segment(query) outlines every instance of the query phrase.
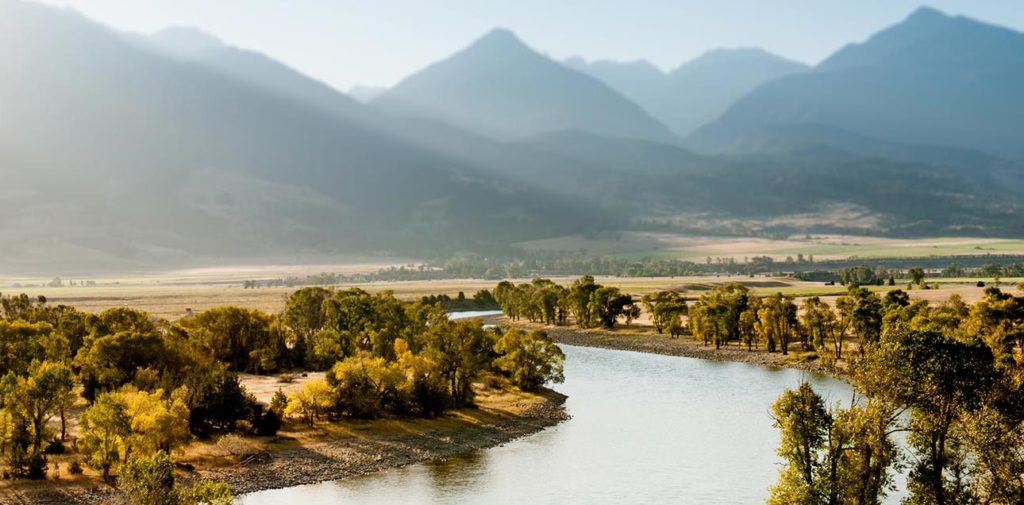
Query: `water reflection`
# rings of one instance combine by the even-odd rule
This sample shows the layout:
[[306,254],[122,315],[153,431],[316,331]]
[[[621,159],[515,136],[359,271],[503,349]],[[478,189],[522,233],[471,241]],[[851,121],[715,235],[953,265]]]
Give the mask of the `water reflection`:
[[251,494],[240,500],[245,505],[288,503],[315,505],[356,503],[370,505],[466,504],[493,504],[526,503],[532,505],[579,503],[599,505],[628,503],[663,504],[761,504],[778,475],[779,460],[775,453],[778,437],[768,413],[771,404],[781,391],[806,379],[832,402],[850,400],[850,386],[827,378],[792,370],[567,346],[566,383],[557,388],[570,396],[566,406],[574,418],[541,433],[498,447],[443,461],[430,462],[331,483]]

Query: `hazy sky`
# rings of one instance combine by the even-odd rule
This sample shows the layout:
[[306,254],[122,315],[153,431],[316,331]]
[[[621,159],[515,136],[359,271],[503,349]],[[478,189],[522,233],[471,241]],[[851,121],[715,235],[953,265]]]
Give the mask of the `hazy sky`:
[[[861,41],[872,33],[902,19],[921,4],[921,0],[407,0],[45,0],[49,3],[72,6],[88,16],[123,30],[150,33],[170,25],[192,25],[214,34],[233,45],[258,50],[343,90],[356,83],[391,85],[410,73],[457,50],[493,27],[509,27],[534,48],[559,59],[578,54],[590,59],[630,60],[644,58],[667,70],[712,48],[758,46],[793,59],[814,64],[848,42]],[[1020,0],[933,0],[927,4],[951,14],[961,14],[1024,31],[1024,3]]]

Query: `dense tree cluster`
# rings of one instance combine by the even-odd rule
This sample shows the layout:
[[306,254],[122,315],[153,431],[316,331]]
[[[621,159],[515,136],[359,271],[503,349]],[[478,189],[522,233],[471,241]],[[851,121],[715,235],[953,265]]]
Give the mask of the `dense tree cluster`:
[[494,297],[505,314],[514,321],[525,317],[528,321],[556,325],[565,325],[571,322],[582,328],[602,327],[612,329],[621,318],[627,325],[640,315],[640,306],[634,302],[632,296],[622,293],[618,288],[598,285],[592,276],[587,275],[576,280],[567,288],[547,279],[536,278],[532,282],[516,285],[508,281],[503,281],[497,285],[494,291]]
[[[893,473],[901,462],[909,471],[906,504],[1018,504],[1024,500],[1024,360],[1021,354],[1021,331],[1024,321],[1024,299],[989,287],[983,300],[970,307],[956,297],[936,306],[925,301],[911,302],[904,292],[891,291],[879,303],[862,296],[847,307],[851,317],[861,317],[849,324],[868,337],[860,357],[851,363],[851,378],[858,391],[866,396],[845,407],[829,406],[806,383],[781,395],[772,410],[783,440],[778,451],[786,463],[768,503],[805,504],[878,504],[892,488]],[[898,432],[906,433],[906,447],[900,449],[891,436]],[[866,319],[857,312],[872,312]]]
[[500,308],[497,302],[489,290],[483,289],[474,294],[472,298],[467,297],[463,291],[459,291],[455,297],[444,294],[436,295],[426,295],[421,298],[421,303],[429,305],[440,304],[445,310],[452,311],[485,310],[491,310]]
[[[237,307],[213,308],[172,323],[129,308],[113,308],[95,315],[23,296],[0,296],[0,468],[5,476],[45,478],[48,452],[63,451],[68,437],[80,461],[101,472],[105,479],[119,473],[123,486],[141,493],[156,484],[175,491],[164,494],[176,501],[158,503],[192,503],[185,498],[200,492],[168,487],[163,459],[192,440],[218,431],[272,436],[289,415],[312,425],[318,420],[386,415],[437,416],[445,410],[473,403],[473,383],[484,373],[503,374],[522,389],[534,389],[550,380],[561,381],[563,355],[545,334],[488,329],[478,320],[450,320],[440,303],[404,303],[388,292],[373,294],[357,289],[335,290],[304,288],[290,296],[280,316]],[[326,381],[311,381],[289,398],[280,393],[269,406],[258,403],[243,387],[237,373],[269,373],[326,369]],[[85,402],[76,433],[67,433],[67,413],[76,402]]]

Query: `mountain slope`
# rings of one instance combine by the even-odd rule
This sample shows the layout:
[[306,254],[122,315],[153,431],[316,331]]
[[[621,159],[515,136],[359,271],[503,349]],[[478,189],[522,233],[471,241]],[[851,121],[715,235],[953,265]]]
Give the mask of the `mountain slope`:
[[551,131],[580,130],[608,136],[666,141],[675,141],[670,132],[636,105],[596,79],[567,68],[530,49],[508,30],[495,30],[480,38],[467,48],[407,78],[371,102],[375,106],[393,115],[439,119],[468,130],[483,133],[499,139],[514,139]]
[[398,248],[462,247],[572,230],[593,221],[587,212],[535,188],[386,135],[340,113],[311,106],[200,63],[170,59],[140,48],[119,35],[72,12],[11,0],[0,0],[0,103],[5,104],[0,129],[0,151],[5,179],[0,201],[8,211],[0,219],[0,232],[10,244],[3,264],[83,264],[184,262],[192,258],[259,256]]
[[645,61],[623,63],[607,61],[586,62],[577,57],[565,61],[566,65],[594,76],[639,104],[652,115],[681,136],[686,136],[698,128],[715,120],[740,98],[759,85],[776,78],[805,71],[808,66],[785,59],[759,49],[720,49],[708,52],[668,73],[663,72]]
[[1024,160],[1024,100],[1020,99],[1020,89],[1024,89],[1024,34],[961,17],[950,17],[932,9],[922,8],[902,22],[875,35],[865,42],[845,47],[811,71],[774,80],[757,88],[729,109],[720,120],[701,129],[688,139],[691,144],[706,150],[721,149],[758,130],[780,125],[818,124],[839,128],[859,135],[901,143],[973,149],[1016,160]]

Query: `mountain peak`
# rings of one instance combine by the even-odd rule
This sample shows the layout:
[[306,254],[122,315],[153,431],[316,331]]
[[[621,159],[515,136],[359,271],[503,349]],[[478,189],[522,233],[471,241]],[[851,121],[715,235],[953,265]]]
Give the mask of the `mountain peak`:
[[198,28],[186,26],[171,26],[151,35],[150,39],[162,49],[179,56],[188,56],[214,49],[225,48],[226,44],[220,39]]
[[497,51],[506,52],[532,51],[514,32],[508,29],[499,27],[493,29],[482,36],[472,43],[467,50],[483,51],[488,53]]
[[911,13],[904,22],[911,23],[931,23],[947,21],[952,18],[939,10],[928,6],[921,6]]

